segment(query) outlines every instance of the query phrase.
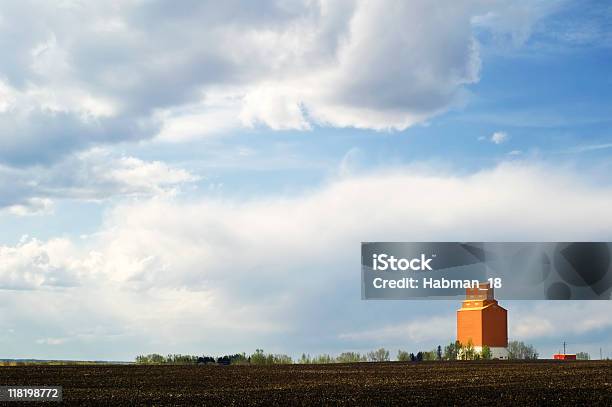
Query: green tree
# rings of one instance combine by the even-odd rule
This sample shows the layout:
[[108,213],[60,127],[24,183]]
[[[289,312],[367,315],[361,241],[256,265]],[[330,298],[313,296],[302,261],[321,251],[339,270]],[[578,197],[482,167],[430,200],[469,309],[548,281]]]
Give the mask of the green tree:
[[368,360],[372,362],[380,362],[389,361],[389,351],[383,348],[373,351],[369,352],[368,355]]
[[398,350],[397,359],[399,361],[411,361],[410,356],[408,352],[402,350]]
[[427,352],[428,351],[422,352],[422,359],[426,361],[433,361],[437,359],[436,350],[434,350]]
[[508,359],[521,359],[519,360],[538,359],[538,354],[536,350],[532,345],[528,345],[521,341],[510,341],[507,348],[508,352]]
[[461,359],[464,360],[474,360],[475,358],[476,353],[474,349],[473,343],[471,339],[469,339],[467,344],[465,345],[461,345],[460,347],[460,351]]
[[456,360],[460,346],[459,342],[458,341],[456,342],[452,342],[444,348],[444,359],[447,360]]
[[246,355],[243,351],[243,353],[229,356],[230,362],[230,364],[235,365],[245,365],[249,363]]
[[140,355],[136,357],[136,363],[141,364],[162,364],[167,363],[167,359],[162,355],[158,354],[150,354],[146,355]]
[[164,362],[164,363],[175,364],[196,364],[197,362],[198,357],[196,356],[191,355],[173,354],[169,354],[166,358]]
[[250,356],[251,364],[258,365],[288,364],[292,364],[292,359],[290,356],[282,354],[268,354],[264,353],[263,349],[256,349],[255,353]]
[[336,362],[341,363],[349,363],[364,362],[368,360],[364,354],[363,357],[360,353],[352,352],[344,352],[342,353],[336,357]]
[[492,357],[490,346],[484,345],[480,354],[481,358],[486,360],[490,360]]
[[274,356],[273,354],[272,364],[292,364],[293,362],[291,357],[285,354],[275,354]]
[[317,364],[327,364],[334,363],[335,359],[333,358],[328,354],[322,354],[313,358],[312,363]]
[[263,350],[264,349],[256,349],[256,351],[250,356],[251,362],[251,364],[258,365],[263,365],[268,364],[268,360]]

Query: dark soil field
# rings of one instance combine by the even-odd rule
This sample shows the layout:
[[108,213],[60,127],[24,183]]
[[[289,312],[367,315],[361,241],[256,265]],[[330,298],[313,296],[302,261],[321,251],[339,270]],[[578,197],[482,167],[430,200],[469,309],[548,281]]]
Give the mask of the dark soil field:
[[104,404],[109,405],[329,405],[403,405],[410,404],[433,405],[544,405],[555,404],[591,406],[596,405],[612,406],[612,362],[565,362],[561,361],[507,362],[493,361],[489,362],[436,362],[408,363],[399,362],[316,365],[254,366],[150,366],[126,365],[78,366],[30,366],[0,367],[0,385],[62,385],[64,390],[64,403],[72,405]]

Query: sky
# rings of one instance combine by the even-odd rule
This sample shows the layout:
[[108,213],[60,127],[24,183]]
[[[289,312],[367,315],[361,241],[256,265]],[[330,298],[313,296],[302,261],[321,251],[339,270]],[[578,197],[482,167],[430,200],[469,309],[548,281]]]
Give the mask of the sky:
[[[0,4],[0,238],[0,358],[131,360],[140,353],[222,354],[263,350],[291,355],[366,351],[383,346],[391,350],[425,351],[454,340],[456,301],[362,301],[360,289],[360,241],[612,241],[612,6],[602,1],[360,1],[356,0],[198,1],[167,2],[154,0],[33,2],[8,0]],[[569,351],[612,356],[612,303],[607,301],[504,301],[509,313],[509,337],[535,345],[542,357],[549,357],[567,341]]]

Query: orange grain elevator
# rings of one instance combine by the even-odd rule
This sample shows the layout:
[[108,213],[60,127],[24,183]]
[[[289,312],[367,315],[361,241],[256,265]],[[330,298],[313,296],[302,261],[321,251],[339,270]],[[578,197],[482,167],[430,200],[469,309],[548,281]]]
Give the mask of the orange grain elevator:
[[491,351],[492,358],[503,359],[508,359],[508,353],[507,349],[508,343],[507,316],[507,310],[500,306],[494,297],[494,288],[488,283],[480,283],[478,288],[466,288],[466,299],[462,302],[462,306],[457,312],[457,339],[462,345],[466,345],[470,340],[477,352],[481,352],[484,346],[488,346]]

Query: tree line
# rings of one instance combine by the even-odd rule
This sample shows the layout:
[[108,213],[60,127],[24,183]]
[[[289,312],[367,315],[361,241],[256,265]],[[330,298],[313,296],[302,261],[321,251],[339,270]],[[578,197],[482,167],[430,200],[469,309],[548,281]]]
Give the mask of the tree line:
[[301,364],[317,364],[340,363],[376,362],[382,362],[389,361],[389,351],[383,348],[382,348],[363,354],[356,352],[344,352],[336,356],[332,356],[328,354],[324,354],[311,357],[309,354],[303,354],[297,362]]
[[261,349],[257,349],[253,354],[247,355],[245,353],[219,356],[217,357],[206,355],[199,356],[178,354],[169,354],[166,356],[159,354],[138,355],[135,359],[136,364],[209,364],[234,365],[247,364],[260,365],[283,364],[289,364],[293,363],[291,356],[280,354],[267,354]]
[[[210,364],[233,365],[237,364],[254,365],[266,365],[289,364],[295,363],[302,364],[358,363],[359,362],[386,362],[391,360],[390,351],[384,348],[380,348],[363,354],[356,352],[344,352],[334,356],[327,354],[313,355],[304,353],[295,362],[289,355],[266,353],[261,348],[249,355],[245,353],[219,356],[200,356],[177,354],[170,354],[166,356],[158,354],[138,355],[134,361],[138,364]],[[457,341],[450,343],[443,348],[439,345],[431,351],[408,352],[403,350],[398,350],[395,361],[409,361],[418,362],[422,361],[463,360],[483,360],[492,359],[491,349],[487,346],[483,346],[481,351],[477,351],[471,342],[464,344]],[[509,341],[508,346],[508,359],[522,359],[526,360],[538,358],[538,354],[534,347],[519,341]]]

